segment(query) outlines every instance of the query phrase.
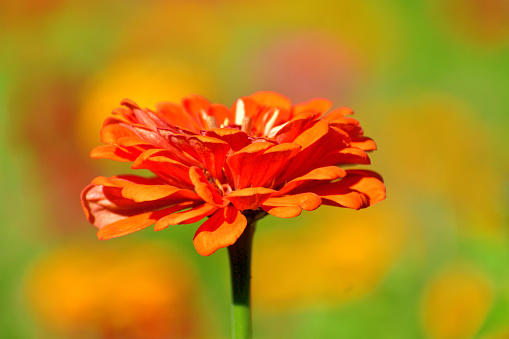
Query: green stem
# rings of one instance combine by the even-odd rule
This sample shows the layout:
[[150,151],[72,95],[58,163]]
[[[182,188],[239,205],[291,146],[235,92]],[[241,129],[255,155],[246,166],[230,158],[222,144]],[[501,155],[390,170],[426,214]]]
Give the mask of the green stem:
[[251,303],[251,264],[252,242],[255,229],[256,221],[248,217],[248,222],[246,228],[243,233],[234,244],[228,247],[230,263],[232,295],[232,331],[234,339],[248,339],[252,338]]

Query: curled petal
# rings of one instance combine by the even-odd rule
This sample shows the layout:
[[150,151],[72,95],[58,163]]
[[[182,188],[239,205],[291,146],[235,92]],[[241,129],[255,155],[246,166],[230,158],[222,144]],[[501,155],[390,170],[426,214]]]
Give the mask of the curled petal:
[[254,187],[252,188],[246,188],[238,190],[233,192],[229,195],[225,197],[228,200],[239,210],[255,210],[276,191],[268,188],[258,187]]
[[229,205],[228,207],[218,210],[198,228],[193,240],[195,247],[198,253],[204,256],[207,256],[212,254],[219,249],[229,246],[235,243],[237,239],[241,236],[247,224],[247,220],[245,216],[233,206]]

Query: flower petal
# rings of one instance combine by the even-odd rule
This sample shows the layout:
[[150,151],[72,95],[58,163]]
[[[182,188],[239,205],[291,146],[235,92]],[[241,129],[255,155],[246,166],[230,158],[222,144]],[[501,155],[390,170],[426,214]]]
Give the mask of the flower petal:
[[358,136],[356,137],[352,137],[350,144],[351,147],[359,148],[360,149],[366,151],[376,150],[377,148],[376,143],[371,138],[362,136]]
[[124,187],[122,190],[122,196],[133,201],[138,202],[156,201],[157,200],[164,199],[168,204],[171,204],[183,201],[200,201],[201,199],[197,194],[190,190],[164,184],[165,185],[144,185],[135,184]]
[[343,179],[336,182],[323,184],[303,190],[319,195],[323,199],[323,203],[329,205],[357,209],[365,208],[383,200],[386,196],[385,189],[382,179],[377,173],[365,170],[347,170],[347,176]]
[[276,191],[268,188],[260,187],[254,187],[252,188],[246,188],[234,191],[229,195],[224,197],[229,201],[239,210],[255,210]]
[[176,160],[176,157],[174,153],[168,150],[155,149],[151,149],[142,153],[133,163],[131,167],[133,169],[146,169],[150,170],[171,184],[181,186],[187,186],[186,188],[192,187],[193,185],[189,177],[189,167]]
[[198,167],[192,166],[189,171],[189,176],[194,186],[195,192],[199,195],[201,199],[210,204],[220,208],[225,207],[228,203],[216,190],[207,180],[202,169]]
[[304,175],[300,177],[294,179],[290,181],[281,189],[274,196],[281,196],[286,194],[298,188],[309,184],[313,184],[320,183],[324,181],[331,181],[340,178],[345,177],[347,174],[345,170],[335,166],[328,166],[315,169]]
[[219,249],[229,246],[235,243],[237,239],[241,236],[247,224],[247,220],[245,216],[233,206],[229,205],[228,207],[219,210],[201,225],[196,232],[193,241],[196,249],[198,253],[204,256],[211,255]]
[[168,123],[177,126],[192,130],[199,130],[199,126],[189,115],[185,113],[183,108],[179,105],[174,103],[168,102],[160,102],[155,105],[156,112]]
[[126,235],[143,229],[153,224],[162,217],[190,206],[188,201],[162,210],[142,213],[114,222],[103,227],[96,233],[99,240],[106,240]]
[[295,116],[299,114],[310,112],[314,113],[318,113],[321,115],[328,111],[332,107],[333,103],[330,100],[322,98],[316,98],[306,102],[297,104],[293,106],[293,115]]
[[252,181],[251,185],[255,187],[265,187],[272,184],[276,178],[284,169],[289,160],[297,154],[301,148],[301,146],[293,143],[283,143],[285,144],[276,145],[256,155],[252,164],[253,170]]
[[300,215],[303,209],[297,206],[268,206],[262,205],[262,209],[268,213],[276,217],[283,218],[292,218],[296,217]]
[[311,123],[318,115],[315,113],[303,113],[296,117],[291,120],[287,123],[276,133],[275,138],[278,143],[286,143],[293,142],[297,136],[299,136]]
[[167,228],[169,225],[188,224],[194,223],[214,213],[218,208],[209,204],[205,203],[185,211],[171,214],[164,217],[158,220],[155,225],[154,229],[157,231]]
[[316,194],[308,192],[303,193],[288,195],[284,196],[272,197],[266,200],[262,205],[262,207],[279,206],[285,207],[288,206],[296,206],[308,211],[316,210],[322,203],[322,199]]
[[94,159],[108,159],[116,161],[125,162],[132,162],[138,157],[140,152],[130,152],[124,148],[113,145],[104,145],[93,148],[90,153],[90,157]]
[[198,135],[194,136],[188,137],[188,141],[190,145],[196,152],[205,166],[216,179],[222,180],[224,176],[222,170],[226,159],[226,155],[231,148],[227,142],[211,137]]
[[205,136],[213,137],[224,141],[228,143],[234,152],[238,151],[248,145],[249,141],[248,136],[245,132],[240,130],[229,128],[216,128],[211,130],[205,131]]
[[252,165],[254,162],[253,160],[257,154],[272,147],[272,143],[262,141],[260,142],[252,143],[227,158],[226,162],[229,168],[234,186],[236,189],[248,187],[250,185],[253,175],[254,169]]

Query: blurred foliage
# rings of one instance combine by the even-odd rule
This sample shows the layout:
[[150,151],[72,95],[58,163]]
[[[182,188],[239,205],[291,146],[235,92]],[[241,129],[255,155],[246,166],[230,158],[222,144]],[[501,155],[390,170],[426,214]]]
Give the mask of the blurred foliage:
[[[253,280],[255,338],[506,338],[509,334],[509,155],[505,147],[509,142],[509,6],[507,0],[334,1],[330,0],[302,1],[119,1],[25,0],[0,2],[0,213],[4,221],[0,233],[0,338],[124,338],[128,322],[132,338],[184,337],[225,338],[229,336],[229,282],[225,250],[206,258],[195,253],[191,240],[197,225],[177,226],[158,233],[148,230],[98,245],[93,228],[86,222],[79,205],[79,191],[96,175],[110,175],[129,170],[128,165],[88,159],[89,148],[99,144],[100,123],[125,96],[151,108],[158,101],[177,99],[192,92],[231,106],[235,98],[259,90],[276,90],[299,102],[320,95],[354,109],[368,136],[374,137],[380,149],[372,155],[372,167],[385,177],[389,199],[365,211],[324,208],[289,221],[268,217],[259,222],[255,243]],[[152,311],[160,317],[142,318]]]

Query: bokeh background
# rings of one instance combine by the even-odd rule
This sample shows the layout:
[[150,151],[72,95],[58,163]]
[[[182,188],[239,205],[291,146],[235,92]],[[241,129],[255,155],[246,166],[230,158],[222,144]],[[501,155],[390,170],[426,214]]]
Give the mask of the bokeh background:
[[254,336],[260,338],[509,338],[509,2],[505,0],[313,0],[204,1],[112,0],[1,0],[0,13],[0,338],[228,338],[230,334],[228,261],[225,249],[207,258],[197,255],[191,241],[197,225],[178,226],[156,233],[150,229],[107,242],[96,241],[94,228],[85,221],[79,202],[79,192],[95,176],[129,172],[129,165],[87,158],[91,147],[98,145],[101,122],[127,96],[147,108],[162,100],[177,101],[186,94],[197,93],[230,106],[236,98],[260,90],[277,90],[297,102],[319,96],[329,98],[338,106],[352,107],[368,135],[376,140],[379,150],[372,154],[372,167],[384,176],[388,192],[387,200],[369,209],[357,211],[324,207],[290,221],[268,217],[259,222],[254,251]]

